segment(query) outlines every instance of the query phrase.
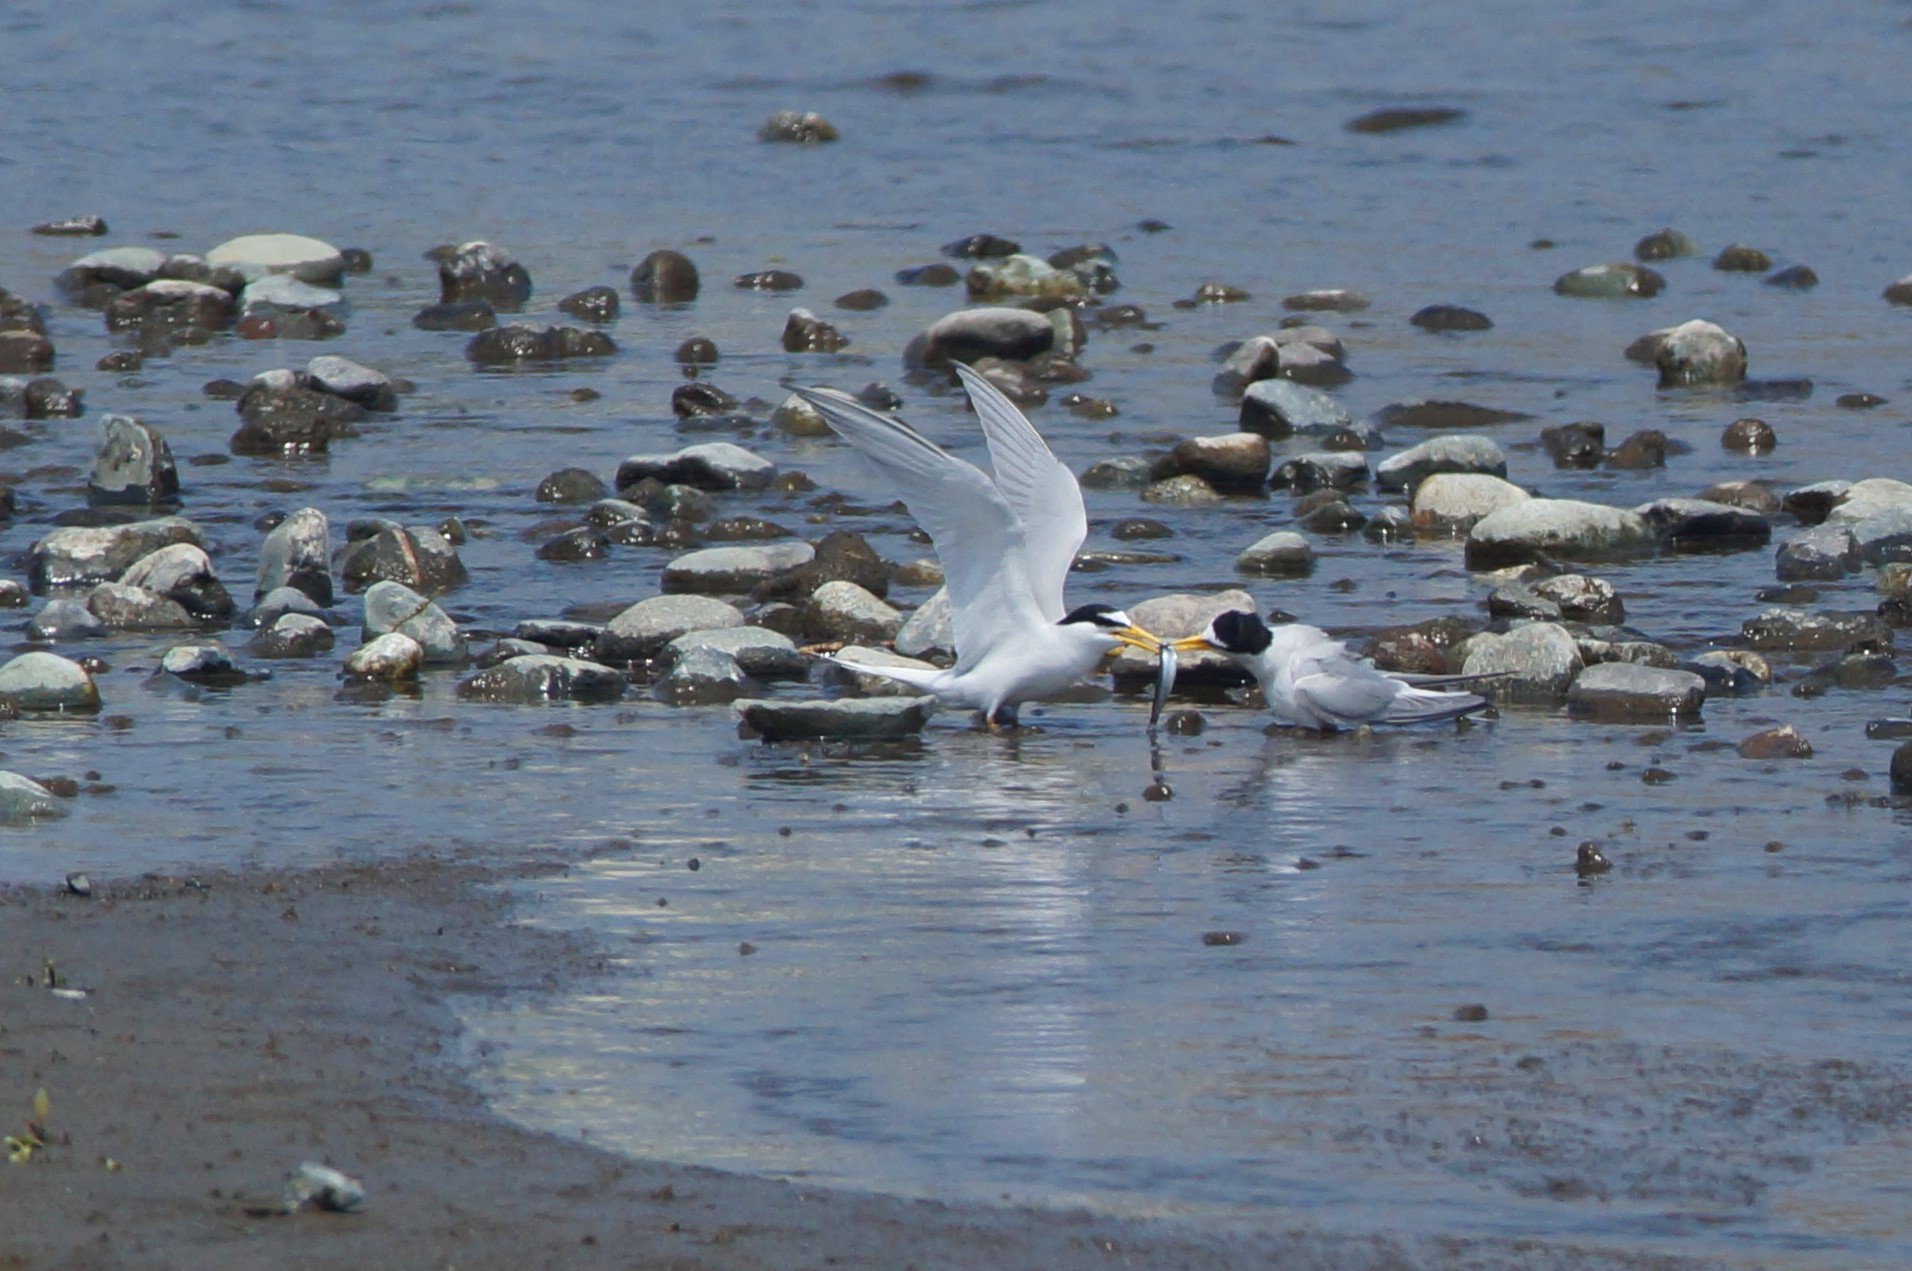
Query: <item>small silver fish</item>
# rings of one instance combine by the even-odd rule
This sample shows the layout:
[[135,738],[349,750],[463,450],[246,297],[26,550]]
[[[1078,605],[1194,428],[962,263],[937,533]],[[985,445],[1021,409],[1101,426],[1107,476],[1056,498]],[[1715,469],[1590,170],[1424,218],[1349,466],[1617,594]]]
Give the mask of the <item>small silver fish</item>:
[[1178,668],[1176,653],[1168,644],[1164,643],[1159,651],[1158,660],[1158,670],[1148,727],[1153,730],[1158,724],[1165,704],[1173,688]]

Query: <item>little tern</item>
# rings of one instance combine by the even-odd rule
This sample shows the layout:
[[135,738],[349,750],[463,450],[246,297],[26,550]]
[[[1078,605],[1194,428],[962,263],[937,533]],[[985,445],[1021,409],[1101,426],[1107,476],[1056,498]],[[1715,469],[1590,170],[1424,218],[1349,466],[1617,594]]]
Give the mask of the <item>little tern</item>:
[[1436,688],[1429,685],[1455,682],[1463,677],[1413,677],[1384,672],[1356,656],[1318,627],[1289,623],[1272,629],[1255,613],[1235,610],[1218,615],[1202,634],[1169,643],[1173,651],[1214,650],[1223,653],[1254,675],[1269,709],[1283,725],[1330,732],[1371,724],[1412,724],[1454,719],[1485,707],[1488,700],[1473,693]]
[[1093,671],[1104,658],[1127,644],[1160,655],[1164,644],[1112,605],[1092,603],[1065,610],[1063,584],[1088,528],[1077,479],[1054,455],[1021,411],[979,373],[954,362],[983,430],[994,476],[944,450],[902,421],[875,412],[848,395],[825,387],[793,390],[888,478],[912,515],[929,535],[945,573],[957,659],[949,669],[875,667],[831,657],[841,665],[910,684],[955,707],[979,710],[990,728],[1015,726],[1020,703],[1056,696]]

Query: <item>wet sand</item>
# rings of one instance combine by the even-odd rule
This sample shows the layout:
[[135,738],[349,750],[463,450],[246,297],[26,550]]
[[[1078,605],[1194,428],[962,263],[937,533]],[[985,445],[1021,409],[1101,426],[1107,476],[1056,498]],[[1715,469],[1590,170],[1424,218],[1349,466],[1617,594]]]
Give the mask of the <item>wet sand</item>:
[[[598,952],[575,940],[511,922],[512,900],[566,862],[415,855],[388,863],[293,872],[210,873],[97,883],[91,898],[30,887],[0,891],[0,1118],[17,1134],[40,1087],[49,1093],[48,1147],[26,1164],[0,1164],[0,1267],[604,1267],[645,1268],[1508,1267],[1691,1267],[1693,1262],[1510,1243],[1403,1245],[1385,1235],[1235,1233],[1168,1221],[1127,1221],[1083,1213],[936,1204],[630,1160],[566,1139],[524,1131],[490,1114],[466,1079],[451,997],[562,989],[597,972]],[[325,1161],[362,1179],[369,1199],[360,1212],[271,1214],[285,1172],[305,1160]],[[78,1000],[49,991],[47,964],[58,986],[88,991]]]

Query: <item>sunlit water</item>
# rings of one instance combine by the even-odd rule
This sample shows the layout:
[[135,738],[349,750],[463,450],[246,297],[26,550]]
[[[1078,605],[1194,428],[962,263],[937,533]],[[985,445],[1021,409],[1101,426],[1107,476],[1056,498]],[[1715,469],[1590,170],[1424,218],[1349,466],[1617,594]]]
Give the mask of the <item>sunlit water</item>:
[[[1540,492],[1629,504],[1734,478],[1906,477],[1911,314],[1878,298],[1912,263],[1904,244],[1907,5],[1346,5],[1300,14],[1229,5],[1053,4],[562,5],[24,3],[0,13],[11,144],[0,150],[0,285],[48,304],[62,379],[161,428],[181,460],[186,500],[232,590],[249,595],[261,512],[313,503],[333,517],[465,518],[472,580],[446,603],[473,631],[654,594],[665,553],[632,549],[577,568],[536,562],[542,475],[696,441],[670,415],[671,348],[700,331],[722,347],[717,384],[774,401],[781,379],[903,386],[912,419],[965,454],[979,448],[957,400],[902,385],[897,352],[962,296],[890,283],[948,241],[986,229],[1043,252],[1087,240],[1114,244],[1123,290],[1158,326],[1094,337],[1082,360],[1122,416],[1091,425],[1051,405],[1034,418],[1072,466],[1234,424],[1208,387],[1215,345],[1274,327],[1286,293],[1341,285],[1374,298],[1366,313],[1329,317],[1359,377],[1337,393],[1357,417],[1409,397],[1458,398],[1534,416],[1497,429],[1516,480]],[[0,878],[363,857],[417,845],[624,847],[539,889],[532,916],[603,940],[615,969],[578,996],[473,1008],[484,1081],[510,1115],[638,1154],[911,1193],[1056,1202],[1240,1223],[1552,1237],[1814,1268],[1907,1264],[1907,827],[1863,723],[1905,713],[1902,690],[1711,701],[1697,729],[1606,728],[1523,711],[1475,729],[1325,740],[1265,734],[1252,712],[1208,703],[1206,733],[1148,742],[1132,698],[1050,708],[1036,733],[993,739],[946,717],[905,748],[764,746],[739,740],[727,710],[467,706],[435,672],[415,698],[343,703],[332,658],[224,692],[151,681],[165,638],[103,640],[102,718],[5,724],[4,767],[107,784],[61,821],[0,836]],[[118,242],[200,251],[242,231],[289,229],[372,250],[378,267],[349,281],[350,331],[331,345],[215,343],[116,377],[90,369],[115,342],[50,279],[95,242],[28,237],[25,226],[81,211],[105,215]],[[664,245],[688,250],[706,278],[696,306],[658,314],[627,304],[608,364],[515,376],[471,371],[459,335],[416,332],[409,315],[438,294],[426,247],[480,236],[515,251],[538,283],[532,318]],[[414,380],[401,412],[314,462],[219,461],[236,418],[199,385],[304,360],[339,351]],[[1484,596],[1450,543],[1386,549],[1326,538],[1312,579],[1257,588],[1264,601],[1348,631],[1474,609]],[[1177,562],[1077,576],[1084,599],[1236,585],[1233,554],[1290,515],[1286,497],[1183,512],[1091,492],[1091,547],[1124,515],[1164,519]],[[1772,577],[1768,552],[1605,567],[1638,630],[1688,652],[1735,633]],[[1548,284],[1670,223],[1715,249],[1744,241],[1823,279],[1799,294],[1682,259],[1654,301],[1565,301]],[[1663,393],[1619,351],[1643,331],[1704,315],[1746,339],[1757,378],[1811,378],[1810,396],[1763,402]],[[70,420],[6,455],[23,511],[0,540],[15,555],[80,500],[94,425]],[[1534,444],[1541,426],[1582,418],[1690,444],[1664,471],[1556,473]],[[842,447],[763,431],[733,438],[872,504],[882,493]],[[855,343],[837,359],[782,354],[776,337],[797,302],[834,320]],[[782,107],[820,110],[844,132],[833,147],[764,146],[755,127]],[[1776,721],[1797,725],[1818,753],[1785,765],[1741,761],[1731,743]],[[1459,123],[1374,137],[1343,128],[1371,108],[1459,107]],[[1431,337],[1405,320],[1436,301],[1483,308],[1491,333]],[[1751,412],[1778,428],[1781,448],[1756,460],[1720,450],[1720,427]],[[899,517],[846,518],[896,560],[922,554]],[[730,277],[776,264],[806,278],[794,298],[732,290]],[[800,497],[725,503],[814,534]],[[1210,278],[1254,293],[1235,307],[1173,308]],[[871,315],[833,310],[831,296],[874,284],[893,302]],[[1871,608],[1871,578],[1822,588],[1821,607]],[[1598,840],[1615,869],[1582,882],[1571,865],[1579,841]],[[1854,390],[1895,399],[1868,413],[1832,404]]]

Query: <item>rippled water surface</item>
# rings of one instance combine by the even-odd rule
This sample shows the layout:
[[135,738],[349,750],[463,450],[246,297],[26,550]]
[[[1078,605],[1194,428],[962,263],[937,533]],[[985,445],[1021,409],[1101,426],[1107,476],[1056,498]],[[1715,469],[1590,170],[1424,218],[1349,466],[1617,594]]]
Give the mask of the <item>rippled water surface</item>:
[[[181,461],[186,503],[232,590],[249,595],[263,513],[312,503],[332,517],[465,518],[472,580],[445,603],[474,633],[654,594],[666,552],[628,548],[588,566],[538,563],[541,476],[696,441],[671,416],[672,348],[696,331],[720,344],[719,386],[774,402],[781,379],[900,387],[911,419],[966,454],[979,448],[956,399],[902,381],[899,350],[962,296],[891,282],[954,238],[990,230],[1040,251],[1105,240],[1151,329],[1094,335],[1081,360],[1121,416],[1091,424],[1051,404],[1033,416],[1071,466],[1233,426],[1234,407],[1210,394],[1214,346],[1275,327],[1287,293],[1348,286],[1374,298],[1365,313],[1328,316],[1358,377],[1336,393],[1357,417],[1406,398],[1456,398],[1531,415],[1493,430],[1529,489],[1626,505],[1734,479],[1911,478],[1912,314],[1879,298],[1911,265],[1900,132],[1912,102],[1907,4],[1171,6],[1123,3],[613,5],[608,3],[17,3],[0,13],[10,140],[0,148],[0,285],[47,304],[62,380],[161,428]],[[614,972],[579,995],[474,1012],[486,1082],[510,1114],[640,1154],[910,1193],[1046,1201],[1241,1223],[1545,1236],[1802,1268],[1908,1263],[1908,823],[1864,722],[1906,713],[1903,687],[1794,696],[1801,660],[1765,695],[1710,703],[1696,728],[1604,727],[1528,710],[1473,729],[1323,740],[1265,733],[1252,711],[1208,702],[1207,732],[1148,741],[1133,698],[1053,706],[1023,736],[987,737],[946,716],[904,748],[766,746],[739,740],[726,709],[673,711],[636,690],[618,707],[526,709],[460,704],[444,671],[411,697],[341,702],[333,658],[227,691],[183,690],[150,677],[167,640],[122,635],[85,649],[108,659],[100,719],[6,723],[4,767],[96,781],[65,820],[0,836],[0,878],[364,856],[416,844],[627,845],[541,889],[535,919],[590,930],[615,951]],[[371,250],[377,267],[348,281],[349,332],[327,345],[218,341],[117,376],[90,369],[115,342],[50,280],[93,242],[27,236],[26,226],[83,211],[104,215],[119,242],[201,252],[235,233],[288,229]],[[427,247],[482,237],[509,247],[535,278],[534,319],[663,245],[691,253],[706,278],[701,300],[675,312],[626,307],[608,363],[547,373],[476,373],[458,335],[415,331],[409,315],[438,296]],[[199,386],[305,360],[338,351],[414,381],[401,409],[316,461],[228,457],[233,415]],[[1485,595],[1449,542],[1387,548],[1325,538],[1311,579],[1256,587],[1263,601],[1347,632],[1478,608]],[[1286,495],[1209,510],[1148,509],[1127,492],[1090,493],[1091,547],[1123,516],[1159,515],[1176,561],[1077,575],[1085,600],[1237,585],[1233,554],[1291,516]],[[1610,566],[1634,627],[1687,653],[1734,636],[1773,577],[1769,552]],[[1811,393],[1761,401],[1661,392],[1620,350],[1642,332],[1698,316],[1745,339],[1756,379],[1811,379]],[[5,458],[22,510],[0,535],[12,557],[81,501],[95,433],[85,420],[36,424]],[[1663,264],[1668,288],[1653,301],[1567,301],[1549,283],[1668,224],[1695,235],[1708,255]],[[1557,473],[1535,443],[1541,426],[1586,418],[1688,444],[1660,471]],[[731,437],[868,504],[883,492],[842,447],[761,429]],[[811,534],[851,524],[894,560],[923,553],[891,513],[824,519],[798,494],[723,503]],[[777,339],[792,303],[829,316],[854,342],[840,357],[785,355]],[[1804,293],[1707,267],[1733,241],[1818,272]],[[782,107],[821,110],[844,139],[815,149],[760,144],[755,128]],[[1798,726],[1817,754],[1782,766],[1738,759],[1737,739],[1777,721]],[[1456,123],[1372,136],[1344,124],[1382,106],[1451,106]],[[1484,309],[1492,332],[1429,336],[1406,318],[1437,301]],[[1720,449],[1719,429],[1752,412],[1779,430],[1781,447],[1757,460]],[[774,265],[805,277],[794,298],[733,290],[730,277]],[[1252,292],[1242,305],[1174,308],[1211,278]],[[1821,608],[1871,608],[1871,575],[1821,589]],[[1615,869],[1583,883],[1571,867],[1580,840],[1598,840]],[[836,311],[831,296],[882,286],[887,309]],[[1860,390],[1889,400],[1863,413],[1833,403]]]

